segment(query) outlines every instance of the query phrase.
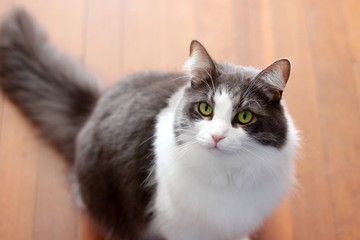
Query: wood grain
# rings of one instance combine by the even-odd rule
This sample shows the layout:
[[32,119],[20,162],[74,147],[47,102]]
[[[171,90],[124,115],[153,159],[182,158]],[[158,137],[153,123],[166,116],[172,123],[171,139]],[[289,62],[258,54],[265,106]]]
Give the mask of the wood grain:
[[32,234],[34,226],[34,220],[35,211],[34,204],[36,200],[37,179],[38,171],[37,171],[39,147],[39,141],[35,136],[35,132],[27,121],[22,116],[18,110],[9,102],[5,100],[3,122],[1,132],[0,161],[0,231],[1,239],[32,239]]
[[[7,9],[11,7],[13,5],[13,1],[11,0],[0,0],[0,19],[7,13]],[[3,117],[3,112],[4,100],[5,102],[3,94],[0,91],[0,133],[1,133]],[[1,144],[1,136],[0,138],[0,146]]]
[[84,42],[85,46],[84,59],[86,66],[93,70],[107,82],[116,82],[121,75],[123,48],[124,20],[124,9],[123,2],[119,0],[108,0],[104,6],[104,1],[96,0],[89,0],[87,4],[86,25],[85,40]]
[[[360,215],[348,206],[355,206],[360,200],[359,190],[360,177],[358,173],[360,168],[359,156],[360,132],[360,128],[357,127],[360,121],[360,117],[357,99],[356,84],[352,69],[350,50],[347,44],[346,34],[340,9],[340,4],[337,2],[331,5],[327,4],[325,5],[314,2],[307,1],[308,16],[310,21],[309,28],[311,35],[310,40],[312,45],[313,59],[313,63],[319,87],[319,100],[321,104],[320,114],[320,118],[322,125],[322,137],[327,141],[323,143],[327,152],[326,157],[328,163],[326,167],[327,172],[331,186],[331,191],[330,193],[332,201],[335,227],[337,239],[356,239],[359,232]],[[342,116],[346,116],[345,120]]]
[[[332,207],[332,203],[329,197],[331,189],[328,181],[326,168],[327,164],[323,148],[323,140],[321,134],[321,126],[319,112],[322,103],[318,101],[318,88],[322,88],[317,84],[312,62],[312,54],[309,36],[309,32],[306,14],[306,7],[302,1],[294,1],[290,2],[278,1],[273,1],[271,5],[271,11],[274,41],[274,58],[289,57],[293,65],[291,77],[284,95],[291,113],[294,117],[297,124],[300,129],[303,140],[298,162],[298,175],[300,187],[296,190],[293,203],[291,204],[292,212],[294,239],[335,239],[333,222]],[[290,21],[293,25],[288,25]],[[312,216],[309,217],[310,212]]]
[[[0,209],[0,235],[1,239],[34,239],[32,234],[34,225],[33,218],[35,210],[34,205],[36,198],[37,166],[38,162],[37,160],[39,148],[39,141],[35,136],[35,132],[27,121],[23,118],[21,114],[11,103],[4,99],[1,92],[0,99],[1,123],[0,128]],[[0,1],[0,13],[3,15],[14,2],[10,1]]]
[[[33,202],[29,202],[34,210],[32,218],[33,229],[29,237],[33,236],[34,239],[76,239],[77,231],[77,212],[72,202],[67,179],[67,167],[60,156],[51,148],[45,143],[41,142],[40,148],[37,152],[37,183],[34,192],[36,198]],[[83,34],[85,15],[85,1],[75,1],[72,3],[69,1],[46,1],[46,5],[42,0],[30,1],[17,0],[16,4],[25,6],[32,13],[48,34],[51,41],[58,47],[64,51],[79,59],[82,57],[83,47]],[[12,152],[8,150],[8,155]]]
[[[302,240],[307,239],[360,240],[360,214],[355,210],[360,200],[360,161],[360,106],[360,2],[356,0],[330,0],[325,3],[313,0],[294,0],[290,1],[272,0],[226,0],[222,1],[210,0],[156,0],[152,1],[138,0],[76,0],[72,1],[50,0],[0,0],[0,17],[14,4],[25,6],[38,20],[47,32],[51,41],[62,50],[81,61],[109,85],[113,84],[122,76],[135,71],[146,70],[180,71],[188,55],[190,41],[195,38],[202,42],[216,60],[263,67],[280,58],[287,57],[292,61],[292,75],[284,93],[284,97],[302,137],[302,146],[297,158],[298,184],[292,195],[286,198],[257,234],[260,240]],[[35,239],[96,240],[104,239],[87,215],[76,209],[73,203],[67,173],[69,168],[49,145],[38,137],[36,130],[7,98],[0,92],[0,239],[11,240]]]

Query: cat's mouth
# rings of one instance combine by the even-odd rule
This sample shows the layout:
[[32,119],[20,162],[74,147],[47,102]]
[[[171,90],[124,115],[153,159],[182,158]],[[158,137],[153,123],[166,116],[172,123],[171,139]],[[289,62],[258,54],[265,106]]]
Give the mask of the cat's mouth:
[[227,155],[232,154],[235,152],[231,150],[233,149],[230,149],[227,145],[223,144],[214,144],[210,146],[206,146],[205,148],[211,153],[216,154],[218,153],[221,154],[225,154]]
[[215,144],[207,149],[211,150],[209,151],[220,152],[224,152],[222,148],[218,146],[220,145],[216,144]]
[[216,144],[215,146],[211,147],[210,146],[210,150],[220,151],[220,150]]
[[220,143],[213,142],[207,141],[198,141],[198,142],[203,148],[212,153],[226,153],[226,148],[224,144]]

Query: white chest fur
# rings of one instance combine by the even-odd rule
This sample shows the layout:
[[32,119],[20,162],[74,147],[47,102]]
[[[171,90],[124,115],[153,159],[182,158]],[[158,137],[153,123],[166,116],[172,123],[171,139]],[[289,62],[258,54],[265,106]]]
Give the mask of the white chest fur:
[[[169,240],[212,240],[233,239],[244,236],[255,229],[279,202],[282,196],[289,190],[293,177],[293,164],[291,160],[293,149],[293,145],[286,146],[280,151],[274,148],[269,147],[255,153],[248,153],[229,155],[211,151],[195,143],[186,148],[178,147],[173,133],[174,111],[176,104],[176,95],[168,107],[159,115],[156,127],[156,138],[155,142],[157,190],[154,204],[155,218],[153,224],[153,231],[159,232]],[[295,132],[290,129],[289,134],[290,141],[296,138]],[[290,118],[288,123],[292,125]]]

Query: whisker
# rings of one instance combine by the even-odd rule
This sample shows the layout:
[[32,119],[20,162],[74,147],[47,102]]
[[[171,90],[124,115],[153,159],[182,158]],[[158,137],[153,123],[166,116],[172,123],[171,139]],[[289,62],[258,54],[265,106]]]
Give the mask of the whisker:
[[212,75],[207,71],[206,72],[206,73],[211,80],[213,88],[213,92],[215,93],[215,87]]
[[150,137],[145,140],[140,144],[138,145],[140,146],[147,142],[148,141],[154,138],[155,137],[157,136],[154,135]]
[[170,80],[168,81],[172,82],[170,81],[175,81],[180,79],[189,78],[188,76],[184,75]]

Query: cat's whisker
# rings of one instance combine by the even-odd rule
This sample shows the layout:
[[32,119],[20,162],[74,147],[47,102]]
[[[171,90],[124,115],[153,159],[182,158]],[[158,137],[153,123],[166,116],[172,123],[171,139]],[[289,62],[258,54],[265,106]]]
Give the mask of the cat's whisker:
[[249,104],[250,103],[254,103],[261,109],[263,106],[263,104],[260,104],[260,102],[254,99],[248,100],[250,99],[247,99],[243,101],[243,106],[245,106]]
[[256,157],[257,159],[264,160],[264,158],[257,154],[245,148],[241,148],[241,150],[246,152]]
[[185,148],[178,152],[179,155],[178,156],[179,159],[182,159],[190,150],[190,148],[186,147],[188,148]]
[[179,150],[186,148],[197,143],[196,141],[190,141],[188,142],[187,142],[183,144],[176,148]]
[[145,140],[140,144],[138,145],[141,146],[147,142],[147,141],[151,140],[157,136],[154,135],[150,137]]
[[256,173],[255,173],[254,169],[250,168],[248,168],[247,171],[246,171],[253,181],[253,184],[254,182],[255,186],[258,186],[260,183],[259,175]]
[[155,156],[156,154],[155,155],[154,151],[149,151],[149,153],[144,157],[147,159],[148,159]]
[[144,187],[143,186],[148,184],[150,182],[148,182],[151,176],[154,172],[155,171],[155,167],[153,166],[150,170],[148,175],[140,185],[140,187]]
[[197,131],[189,129],[181,128],[176,129],[184,132],[199,133]]
[[243,94],[243,98],[246,98],[250,92],[252,87],[260,80],[254,79],[250,81],[250,83],[246,89]]
[[205,81],[207,80],[202,79],[201,81],[205,83],[207,86],[209,90],[209,92],[213,92],[215,90],[210,88],[212,87]]
[[185,148],[192,145],[196,144],[197,142],[193,140],[190,140],[186,142],[177,147],[177,149],[180,149]]
[[175,81],[181,79],[185,79],[185,78],[189,79],[189,76],[185,75],[183,76],[182,76],[169,80],[169,82]]
[[[266,168],[262,168],[263,169],[262,172],[265,169],[266,169],[266,172],[272,172],[270,173],[274,176],[277,176],[278,174],[277,172],[272,165],[273,164],[267,164],[265,163],[269,163],[268,162],[264,157],[259,157],[261,156],[254,153],[254,152],[247,149],[245,150],[243,147],[242,151],[243,150],[251,154],[257,156],[257,160],[260,160],[262,165],[263,166],[264,166],[263,164],[266,164],[266,167]],[[258,151],[259,150],[263,151],[265,155],[269,155],[269,152],[264,150],[258,147],[252,146],[253,147]]]
[[167,151],[166,153],[166,157],[171,157],[178,156],[176,157],[180,158],[184,155],[185,155],[188,150],[186,149],[192,150],[188,148],[190,147],[190,146],[195,144],[198,142],[194,141],[188,141],[178,146],[171,151]]
[[250,147],[255,149],[259,151],[261,151],[265,154],[269,154],[269,151],[265,149],[260,147],[253,143],[248,142],[246,143],[247,147]]
[[210,79],[213,87],[213,92],[215,93],[216,92],[214,83],[212,75],[209,71],[206,71],[206,73]]

